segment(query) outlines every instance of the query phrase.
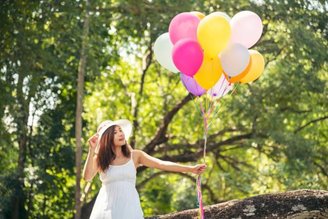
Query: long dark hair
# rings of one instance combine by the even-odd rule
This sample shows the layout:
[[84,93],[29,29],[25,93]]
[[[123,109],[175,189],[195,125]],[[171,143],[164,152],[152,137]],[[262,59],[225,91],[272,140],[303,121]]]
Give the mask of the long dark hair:
[[[118,126],[111,126],[104,132],[100,140],[99,145],[99,149],[97,159],[97,163],[100,168],[103,172],[108,168],[111,163],[116,157],[115,152],[114,138],[114,134],[115,128]],[[130,157],[131,153],[127,144],[126,144],[122,146],[122,151],[124,156],[128,158]]]

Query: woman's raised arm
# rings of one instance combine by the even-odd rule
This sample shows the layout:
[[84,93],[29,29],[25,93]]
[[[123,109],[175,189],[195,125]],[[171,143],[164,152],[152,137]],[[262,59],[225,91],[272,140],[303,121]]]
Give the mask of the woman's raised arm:
[[84,180],[89,181],[91,181],[93,178],[97,173],[99,168],[98,169],[97,160],[96,147],[98,136],[98,134],[94,134],[91,138],[88,139],[89,146],[89,150],[86,162],[84,166],[83,172],[83,176]]

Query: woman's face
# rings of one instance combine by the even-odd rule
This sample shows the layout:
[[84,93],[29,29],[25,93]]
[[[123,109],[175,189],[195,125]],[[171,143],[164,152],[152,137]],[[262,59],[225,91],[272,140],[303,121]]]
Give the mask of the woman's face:
[[115,126],[114,135],[114,145],[117,146],[122,146],[126,144],[124,132],[122,130],[120,126]]

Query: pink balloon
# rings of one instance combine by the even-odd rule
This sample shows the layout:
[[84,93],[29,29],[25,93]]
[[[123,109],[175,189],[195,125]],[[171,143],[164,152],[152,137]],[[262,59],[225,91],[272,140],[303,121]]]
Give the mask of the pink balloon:
[[250,11],[242,11],[233,16],[233,17],[230,22],[232,33],[231,37],[231,41],[234,43],[239,43],[248,48],[252,47],[260,38],[262,34],[263,28],[262,22],[260,17],[255,13]]
[[197,72],[201,66],[203,61],[203,53],[202,49],[197,41],[190,39],[184,39],[179,41],[175,44],[173,48],[172,55],[173,61],[175,65],[180,71],[180,72],[184,74],[192,77],[193,75],[197,73]]
[[197,28],[200,21],[200,20],[197,16],[192,14],[192,13],[185,12],[177,15],[171,20],[169,27],[169,33],[171,42],[174,44],[178,41],[185,38],[190,38],[196,40],[197,40]]

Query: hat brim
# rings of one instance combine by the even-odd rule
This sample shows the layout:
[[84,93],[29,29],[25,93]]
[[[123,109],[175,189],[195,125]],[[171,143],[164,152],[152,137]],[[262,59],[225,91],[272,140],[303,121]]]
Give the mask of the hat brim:
[[124,133],[126,141],[131,136],[132,132],[132,125],[130,121],[125,119],[121,119],[121,120],[112,121],[108,120],[105,121],[100,124],[101,127],[98,128],[97,132],[99,136],[98,137],[98,142],[99,142],[101,138],[104,133],[109,127],[114,126],[116,125],[121,127],[121,128]]

